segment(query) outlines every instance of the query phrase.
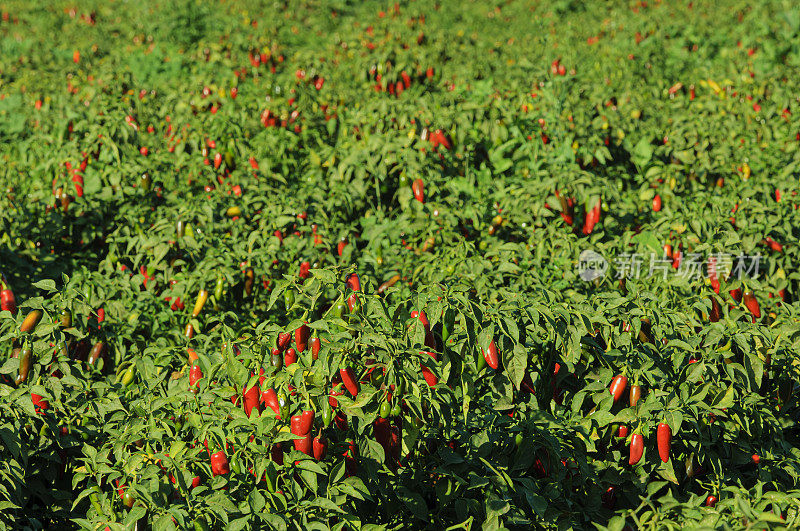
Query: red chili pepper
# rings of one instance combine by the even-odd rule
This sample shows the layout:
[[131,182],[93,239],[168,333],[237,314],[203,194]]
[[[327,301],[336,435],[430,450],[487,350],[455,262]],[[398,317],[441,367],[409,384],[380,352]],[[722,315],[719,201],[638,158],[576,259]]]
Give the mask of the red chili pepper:
[[424,203],[424,184],[422,179],[419,178],[414,180],[412,184],[412,188],[413,194],[415,199],[421,203]]
[[309,277],[310,275],[310,263],[307,261],[305,261],[300,264],[299,274],[298,275],[301,279],[305,279]]
[[644,444],[643,437],[640,433],[634,433],[631,438],[629,458],[629,465],[635,465],[639,462],[642,457],[644,448]]
[[189,375],[189,387],[196,387],[198,382],[203,376],[202,370],[200,369],[199,365],[195,364],[190,368]]
[[8,311],[12,314],[16,314],[17,308],[15,297],[12,290],[10,288],[6,287],[5,282],[2,282],[2,290],[0,290],[0,311]]
[[312,410],[306,410],[301,413],[300,418],[299,428],[300,432],[299,434],[304,435],[310,433],[313,427],[315,416],[315,412]]
[[411,311],[411,318],[418,318],[422,323],[425,329],[426,333],[430,331],[430,327],[429,322],[426,315],[424,311],[416,312],[418,311]]
[[318,359],[318,355],[321,347],[321,342],[319,337],[314,337],[310,339],[310,343],[312,354],[312,359],[314,360]]
[[250,417],[254,409],[256,413],[260,412],[259,399],[259,390],[258,385],[253,385],[253,386],[243,391],[243,402],[244,410],[247,416]]
[[32,402],[37,411],[40,410],[47,410],[50,406],[48,401],[44,400],[42,396],[34,393],[31,393]]
[[356,273],[352,273],[347,276],[346,281],[347,287],[356,292],[361,290],[360,278]]
[[616,501],[616,489],[614,486],[610,486],[601,496],[601,500],[603,507],[610,510],[614,508]]
[[306,324],[302,324],[299,328],[295,330],[295,343],[297,352],[302,353],[308,348],[308,344],[310,335],[310,328]]
[[717,497],[713,495],[710,495],[706,498],[705,505],[709,507],[714,507],[718,501]]
[[353,369],[349,367],[344,368],[340,369],[340,375],[345,386],[354,398],[358,395],[359,389],[358,382]]
[[292,434],[297,435],[306,435],[308,432],[301,429],[302,420],[301,415],[293,415],[290,419],[290,430]]
[[743,295],[743,301],[746,307],[755,318],[760,318],[761,314],[760,305],[753,292],[748,290]]
[[288,348],[284,356],[284,365],[288,367],[289,366],[297,362],[297,351],[293,348]]
[[359,299],[357,293],[353,292],[355,293],[352,293],[348,296],[347,301],[348,307],[351,313],[354,312],[357,307]]
[[499,354],[494,340],[492,340],[487,350],[485,352],[481,347],[481,352],[487,364],[493,369],[497,370],[499,366]]
[[611,394],[614,398],[615,403],[619,401],[627,387],[628,380],[626,376],[622,375],[618,375],[613,379],[609,389]]
[[661,198],[659,194],[656,194],[652,201],[652,209],[655,213],[660,211],[662,206],[662,202]]
[[664,463],[669,462],[670,456],[671,437],[672,439],[671,429],[669,425],[665,423],[659,423],[657,430],[657,445],[660,458]]
[[228,460],[224,450],[221,450],[210,456],[212,472],[214,476],[223,475],[230,473],[230,468]]
[[[421,363],[421,370],[424,378],[427,384],[432,387],[438,385],[438,377],[427,367]],[[427,352],[434,360],[438,361],[438,354],[434,352]]]
[[313,455],[315,459],[319,460],[323,460],[326,455],[328,447],[328,440],[324,436],[320,436],[313,439]]
[[629,405],[634,408],[638,403],[641,398],[642,394],[642,390],[641,386],[637,385],[633,385],[630,389],[629,398]]
[[260,400],[265,405],[273,410],[277,416],[278,419],[280,419],[279,410],[280,412],[280,406],[277,394],[274,388],[268,388],[261,393]]
[[783,245],[778,242],[774,240],[773,240],[769,237],[768,236],[765,240],[768,245],[773,251],[778,252],[782,252],[783,250]]

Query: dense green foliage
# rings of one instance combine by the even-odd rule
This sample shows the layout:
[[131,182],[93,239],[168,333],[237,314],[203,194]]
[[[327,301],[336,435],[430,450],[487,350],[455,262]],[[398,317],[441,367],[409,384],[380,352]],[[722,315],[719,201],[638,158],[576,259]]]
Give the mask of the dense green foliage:
[[[0,255],[3,303],[0,324],[0,528],[192,528],[236,529],[721,528],[793,528],[800,522],[800,409],[795,388],[800,374],[799,275],[800,9],[791,1],[597,2],[557,1],[364,3],[345,0],[295,1],[12,2],[4,2],[0,27]],[[760,256],[758,275],[714,274],[708,266],[739,255]],[[603,277],[583,280],[580,255],[592,249],[611,265]],[[641,275],[617,279],[625,253],[644,257]],[[313,428],[299,433],[287,419],[314,410]],[[262,395],[250,415],[252,388],[276,390],[277,404]],[[616,375],[628,378],[617,399],[609,390]],[[672,435],[668,456],[656,441],[667,429]],[[208,290],[208,301],[193,312],[200,290]],[[652,255],[665,267],[649,275]],[[304,341],[320,338],[318,356]],[[38,326],[22,320],[42,310]],[[634,459],[641,435],[644,455]]]

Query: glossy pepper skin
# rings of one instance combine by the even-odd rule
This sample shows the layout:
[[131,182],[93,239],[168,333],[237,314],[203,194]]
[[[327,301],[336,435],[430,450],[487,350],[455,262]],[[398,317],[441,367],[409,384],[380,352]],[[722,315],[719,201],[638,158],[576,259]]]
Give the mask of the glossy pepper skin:
[[224,288],[224,278],[221,274],[217,279],[214,291],[214,306],[215,310],[219,310],[219,304],[222,300]]
[[628,383],[628,378],[623,375],[619,375],[614,377],[609,388],[610,392],[614,398],[614,403],[619,401],[623,395]]
[[323,407],[322,412],[322,422],[324,428],[328,428],[330,425],[333,417],[333,413],[332,409],[328,403],[328,407]]
[[327,453],[328,446],[328,442],[327,438],[323,436],[313,438],[313,455],[315,459],[319,460],[323,460]]
[[346,388],[354,398],[357,396],[359,391],[359,387],[356,376],[352,368],[347,367],[340,369],[340,376]]
[[244,411],[249,418],[254,410],[256,413],[260,412],[259,399],[259,389],[257,383],[243,391],[243,403]]
[[230,473],[230,466],[226,455],[224,451],[225,450],[221,450],[210,456],[212,473],[214,476],[223,475]]
[[321,347],[321,342],[319,337],[314,337],[310,339],[310,344],[312,355],[312,360],[317,360],[318,358]]
[[745,305],[748,310],[756,319],[761,317],[761,312],[759,303],[752,291],[749,290],[744,292],[742,299]]
[[347,287],[354,291],[361,291],[361,285],[359,276],[355,273],[352,273],[347,276],[345,283],[346,282]]
[[279,333],[277,341],[277,348],[281,351],[285,350],[288,346],[291,340],[291,334],[287,333]]
[[349,295],[347,299],[347,303],[350,313],[353,313],[359,310],[360,303],[359,298],[355,292]]
[[42,310],[32,310],[25,318],[22,323],[20,327],[20,333],[29,333],[33,331],[38,323],[42,316]]
[[303,438],[295,439],[293,441],[295,449],[307,455],[312,455],[313,449],[313,444],[310,430],[313,423],[313,411],[306,411],[299,415],[295,415],[291,417],[290,424],[290,430],[293,435],[301,436]]
[[16,300],[12,290],[6,287],[5,283],[0,281],[2,285],[2,289],[0,289],[0,311],[9,311],[13,315],[15,315],[17,310]]
[[482,349],[481,350],[482,353],[487,365],[493,369],[497,370],[499,366],[499,354],[494,340],[493,339],[486,351]]
[[634,433],[631,438],[630,448],[629,455],[629,465],[636,465],[641,459],[643,454],[644,448],[644,443],[643,436],[638,433]]
[[103,359],[104,365],[103,370],[107,372],[108,366],[108,351],[107,347],[105,343],[100,341],[95,344],[91,350],[87,359],[87,364],[94,367],[99,359]]
[[132,383],[135,376],[136,367],[133,363],[123,374],[121,378],[120,382],[123,387],[127,387]]
[[637,385],[633,385],[630,389],[629,400],[629,405],[634,408],[638,403],[642,395],[642,390],[641,386]]
[[299,428],[302,434],[306,434],[311,432],[314,423],[315,417],[315,412],[312,410],[306,410],[301,413],[300,417],[300,421]]
[[657,428],[657,446],[659,455],[662,461],[666,463],[670,458],[670,451],[672,434],[670,426],[665,423],[660,423]]
[[308,347],[310,335],[310,329],[305,323],[295,330],[295,344],[297,352],[300,353],[304,352]]
[[195,364],[191,366],[189,373],[189,384],[190,388],[194,388],[196,390],[198,382],[203,376],[202,370],[200,369],[199,365]]
[[424,183],[422,179],[418,178],[413,181],[412,186],[412,191],[415,199],[421,203],[424,203],[425,198],[424,189]]
[[26,347],[19,352],[19,365],[18,374],[15,380],[15,384],[19,385],[27,381],[32,361],[32,348]]
[[209,292],[203,288],[198,294],[192,313],[193,318],[197,317],[201,312],[209,296]]
[[280,406],[277,394],[274,388],[268,388],[263,391],[260,398],[261,402],[273,410],[279,420],[280,418]]

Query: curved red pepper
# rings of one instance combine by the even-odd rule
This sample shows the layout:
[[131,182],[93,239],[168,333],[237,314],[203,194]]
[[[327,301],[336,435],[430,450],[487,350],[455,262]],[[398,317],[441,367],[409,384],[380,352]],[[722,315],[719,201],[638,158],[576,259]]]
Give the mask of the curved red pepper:
[[315,411],[311,410],[302,411],[300,424],[301,434],[306,434],[310,432],[313,427],[315,416]]
[[493,369],[497,370],[499,366],[499,354],[494,340],[493,339],[486,351],[481,348],[481,352],[487,364]]
[[302,324],[299,328],[295,330],[295,344],[297,352],[300,353],[304,352],[308,347],[309,340],[310,334],[310,328],[306,324]]
[[349,288],[353,291],[361,291],[360,277],[356,273],[352,273],[347,276],[346,280],[346,284],[348,288]]
[[754,318],[761,318],[761,312],[759,303],[752,291],[746,291],[743,295],[743,301],[746,307],[750,312]]
[[8,311],[13,314],[16,314],[17,308],[15,297],[12,290],[4,287],[0,292],[0,311]]
[[202,370],[200,369],[199,365],[195,364],[190,368],[189,375],[189,387],[196,387],[197,383],[203,376]]
[[618,375],[613,379],[611,384],[609,390],[613,397],[615,403],[619,401],[627,387],[628,381],[627,377],[623,375]]
[[260,401],[273,410],[279,420],[281,418],[279,414],[280,406],[276,391],[272,388],[268,388],[262,392],[260,397]]
[[253,386],[243,391],[243,399],[244,410],[247,416],[250,417],[254,409],[256,413],[260,412],[259,399],[259,389],[257,385],[253,385]]
[[672,434],[670,426],[665,423],[659,423],[657,430],[657,445],[660,458],[665,463],[669,461],[670,457],[670,451]]
[[319,460],[323,460],[327,454],[328,444],[328,440],[323,436],[313,438],[313,455],[315,459]]
[[359,389],[357,379],[353,370],[349,366],[344,368],[340,369],[340,375],[345,386],[354,398],[358,395]]
[[643,436],[638,433],[634,433],[631,438],[630,448],[629,455],[629,465],[635,465],[639,462],[642,457],[644,449],[644,445]]
[[415,199],[421,203],[424,203],[425,198],[424,189],[424,183],[422,179],[418,178],[413,181],[412,186],[412,191]]

